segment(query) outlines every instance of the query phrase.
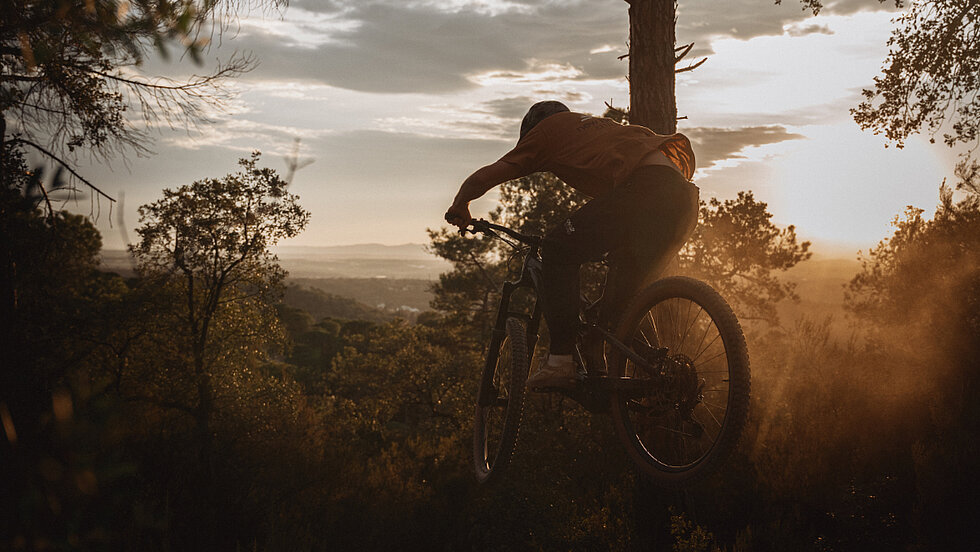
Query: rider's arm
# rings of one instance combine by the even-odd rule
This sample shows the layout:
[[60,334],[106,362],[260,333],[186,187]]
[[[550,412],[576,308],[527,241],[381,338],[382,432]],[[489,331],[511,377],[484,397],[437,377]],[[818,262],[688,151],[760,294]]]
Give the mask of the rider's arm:
[[463,182],[453,204],[466,204],[482,196],[492,188],[502,183],[525,175],[519,166],[503,161],[499,161],[478,169]]
[[472,218],[468,208],[470,201],[479,198],[496,185],[528,174],[520,166],[501,160],[481,168],[468,177],[463,183],[452,204],[446,214],[445,219],[452,224],[462,228],[468,224]]
[[546,133],[536,128],[519,141],[517,146],[497,161],[481,168],[468,177],[462,184],[446,216],[447,221],[462,228],[470,222],[471,218],[468,207],[470,201],[477,199],[494,187],[504,182],[525,176],[543,169],[544,157],[541,153],[548,142],[548,137]]

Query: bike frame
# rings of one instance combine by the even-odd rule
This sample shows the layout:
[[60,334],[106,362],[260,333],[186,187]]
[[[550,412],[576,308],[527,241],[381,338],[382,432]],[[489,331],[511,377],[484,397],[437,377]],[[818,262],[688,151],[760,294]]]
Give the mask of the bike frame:
[[[540,238],[524,235],[505,227],[480,220],[473,223],[475,232],[482,232],[503,240],[494,230],[500,231],[528,246],[518,280],[503,284],[484,368],[488,369],[497,363],[500,343],[506,336],[506,319],[513,316],[524,320],[526,325],[529,361],[533,356],[542,314],[538,291],[541,287],[542,262],[538,254],[540,247]],[[655,379],[643,380],[632,378],[611,378],[596,369],[597,360],[586,358],[576,346],[576,353],[587,374],[586,380],[576,388],[559,390],[562,394],[578,402],[589,411],[604,412],[610,407],[608,393],[614,391],[626,395],[644,395],[656,384]],[[654,374],[660,373],[660,369],[622,343],[611,333],[595,322],[583,322],[580,331],[583,340],[591,337],[603,339],[630,360]],[[510,299],[516,291],[523,288],[530,288],[534,293],[534,302],[529,316],[526,312],[510,310]],[[497,396],[489,389],[484,389],[482,396],[490,398]],[[666,350],[662,350],[660,360],[666,357]],[[485,381],[485,386],[493,385]]]

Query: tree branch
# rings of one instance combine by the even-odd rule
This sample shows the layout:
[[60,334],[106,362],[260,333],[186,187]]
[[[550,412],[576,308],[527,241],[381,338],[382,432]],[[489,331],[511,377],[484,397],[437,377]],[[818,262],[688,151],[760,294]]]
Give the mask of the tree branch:
[[685,72],[692,71],[700,66],[707,61],[708,58],[704,58],[696,63],[684,68],[674,70],[675,74],[677,73],[681,73]]
[[44,78],[40,76],[29,76],[14,74],[7,75],[0,75],[0,81],[30,82],[38,82],[44,80]]
[[[682,60],[692,49],[695,43],[691,42],[685,46],[679,47],[674,50],[676,55],[674,61],[675,64]],[[678,55],[677,52],[681,52]]]
[[32,141],[21,138],[15,138],[7,142],[9,144],[19,143],[33,147],[66,169],[69,173],[98,194],[114,203],[116,200],[101,190],[78,173],[66,162],[48,150]]

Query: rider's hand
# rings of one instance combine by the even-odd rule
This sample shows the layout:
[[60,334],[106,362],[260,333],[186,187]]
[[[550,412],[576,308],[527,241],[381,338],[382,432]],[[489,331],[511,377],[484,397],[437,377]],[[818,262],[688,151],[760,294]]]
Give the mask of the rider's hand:
[[472,218],[468,208],[468,203],[460,203],[454,202],[445,214],[445,220],[451,224],[461,229],[467,227],[472,220]]

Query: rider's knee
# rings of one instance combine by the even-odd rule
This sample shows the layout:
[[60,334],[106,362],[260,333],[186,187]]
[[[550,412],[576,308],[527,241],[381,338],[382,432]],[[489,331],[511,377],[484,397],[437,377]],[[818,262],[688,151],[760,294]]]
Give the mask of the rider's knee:
[[574,265],[581,264],[575,260],[574,249],[561,240],[545,238],[542,242],[540,251],[542,261],[545,266],[551,266]]

